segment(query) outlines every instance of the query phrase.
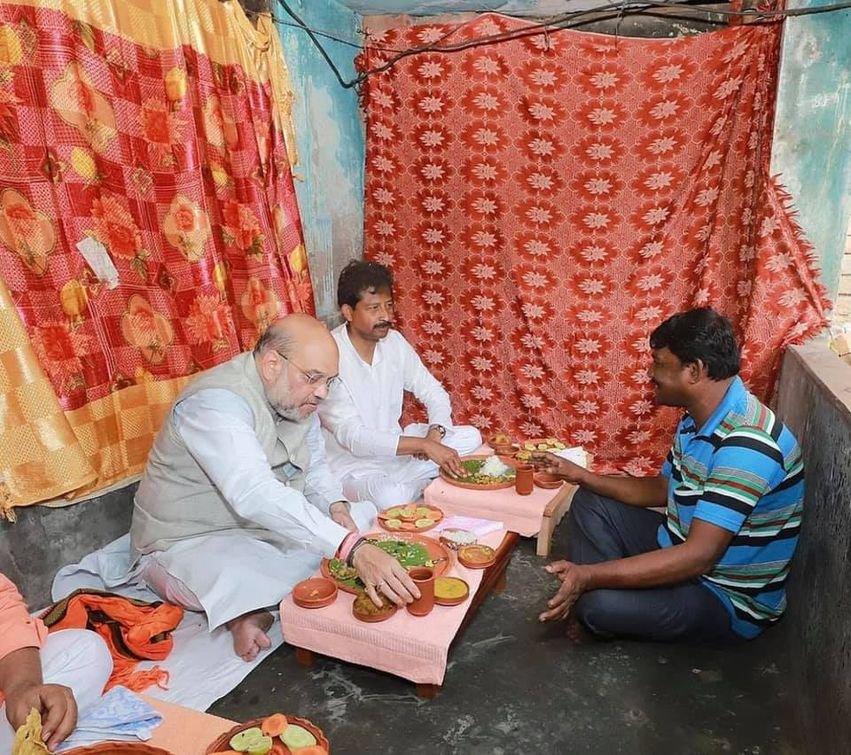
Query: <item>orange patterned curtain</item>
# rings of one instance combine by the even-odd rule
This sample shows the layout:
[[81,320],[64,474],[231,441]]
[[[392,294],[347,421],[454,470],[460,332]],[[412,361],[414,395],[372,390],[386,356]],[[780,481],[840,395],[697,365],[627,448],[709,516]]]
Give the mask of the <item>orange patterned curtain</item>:
[[60,496],[75,497],[116,483],[141,472],[154,435],[176,394],[192,374],[215,365],[252,346],[266,324],[289,311],[313,312],[313,299],[291,173],[290,92],[278,37],[268,17],[253,28],[238,3],[215,0],[21,0],[0,5],[0,480],[0,514],[13,519],[13,508]]
[[[497,44],[475,45],[454,54],[418,53],[367,80],[364,90],[367,124],[365,247],[369,258],[393,266],[398,310],[423,360],[452,390],[456,419],[476,425],[486,434],[502,430],[524,438],[557,436],[591,450],[601,467],[643,473],[659,468],[679,412],[654,408],[648,377],[650,331],[675,311],[710,304],[732,317],[743,344],[743,375],[757,395],[769,396],[783,349],[823,329],[827,303],[806,243],[788,210],[789,199],[768,173],[781,25],[770,23],[672,39],[634,39],[571,31],[530,34]],[[527,22],[487,13],[459,26],[424,24],[376,32],[360,61],[362,68],[379,68],[396,50],[450,42],[455,45],[493,35],[529,31]]]

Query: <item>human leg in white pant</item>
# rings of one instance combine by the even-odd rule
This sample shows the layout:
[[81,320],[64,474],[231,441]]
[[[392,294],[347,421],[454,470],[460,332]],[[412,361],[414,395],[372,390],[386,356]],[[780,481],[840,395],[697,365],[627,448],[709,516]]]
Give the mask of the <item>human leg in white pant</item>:
[[[382,464],[382,469],[378,471],[369,471],[362,474],[348,476],[342,480],[344,494],[351,500],[368,500],[373,502],[379,510],[385,510],[392,506],[419,500],[425,488],[439,473],[438,465],[429,460],[421,460],[411,457],[399,457]],[[469,455],[482,445],[481,435],[477,428],[470,426],[453,426],[448,428],[442,444],[453,449],[461,456]],[[403,430],[403,435],[424,437],[428,432],[428,424],[417,423],[406,426]]]
[[[113,669],[112,658],[104,640],[94,632],[80,629],[68,629],[49,634],[44,646],[40,651],[40,655],[44,684],[62,685],[70,688],[77,704],[79,718],[100,699],[105,685]],[[14,732],[6,717],[6,708],[4,703],[0,708],[0,753],[11,753]]]

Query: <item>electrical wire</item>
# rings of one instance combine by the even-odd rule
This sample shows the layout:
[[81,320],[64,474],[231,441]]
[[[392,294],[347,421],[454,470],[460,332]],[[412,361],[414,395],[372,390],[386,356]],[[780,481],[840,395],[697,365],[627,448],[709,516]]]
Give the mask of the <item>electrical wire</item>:
[[777,22],[786,17],[798,17],[851,9],[851,0],[829,5],[794,9],[764,10],[753,8],[729,10],[664,0],[644,0],[639,3],[630,3],[625,0],[618,3],[607,3],[591,8],[558,14],[522,28],[481,37],[454,44],[441,44],[459,29],[460,25],[453,26],[451,30],[429,45],[417,46],[401,50],[373,45],[367,46],[382,52],[396,53],[381,65],[362,72],[352,80],[346,81],[325,48],[319,40],[319,36],[362,50],[364,45],[309,27],[285,0],[276,0],[283,10],[296,23],[289,23],[271,14],[274,23],[302,30],[306,33],[331,69],[343,89],[356,88],[370,76],[389,70],[405,57],[428,52],[451,53],[475,47],[499,43],[541,34],[569,29],[587,22],[587,16],[594,16],[593,20],[605,20],[616,19],[620,23],[626,13],[646,13],[658,8],[675,9],[681,12],[702,13],[723,17],[734,17],[744,20]]

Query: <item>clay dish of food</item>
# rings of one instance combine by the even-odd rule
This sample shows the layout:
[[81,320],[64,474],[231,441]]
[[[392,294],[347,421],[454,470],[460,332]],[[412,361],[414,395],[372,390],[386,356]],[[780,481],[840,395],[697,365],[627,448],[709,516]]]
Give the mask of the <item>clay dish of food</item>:
[[563,484],[563,480],[559,476],[544,472],[536,472],[533,479],[536,486],[545,489],[555,489],[559,487]]
[[358,594],[353,603],[352,612],[354,617],[361,621],[369,623],[375,623],[384,621],[392,617],[397,612],[397,606],[389,601],[386,597],[381,596],[384,606],[381,610],[375,605],[367,594],[365,592]]
[[337,585],[332,580],[322,577],[314,577],[298,583],[294,588],[292,593],[293,601],[298,606],[311,609],[324,607],[331,604],[336,600],[338,593]]
[[496,560],[496,553],[494,549],[486,545],[479,544],[462,546],[458,551],[458,559],[460,563],[469,568],[474,569],[482,569],[487,568],[494,564]]

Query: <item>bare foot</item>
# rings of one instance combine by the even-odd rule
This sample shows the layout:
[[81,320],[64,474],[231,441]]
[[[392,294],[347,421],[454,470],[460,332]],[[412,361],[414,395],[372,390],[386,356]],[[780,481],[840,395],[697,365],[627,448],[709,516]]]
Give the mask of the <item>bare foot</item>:
[[232,634],[235,653],[245,661],[249,662],[254,660],[260,651],[271,647],[271,641],[266,633],[273,623],[273,617],[267,610],[245,614],[227,623],[227,627]]

